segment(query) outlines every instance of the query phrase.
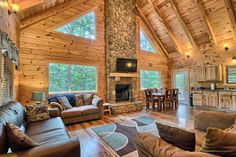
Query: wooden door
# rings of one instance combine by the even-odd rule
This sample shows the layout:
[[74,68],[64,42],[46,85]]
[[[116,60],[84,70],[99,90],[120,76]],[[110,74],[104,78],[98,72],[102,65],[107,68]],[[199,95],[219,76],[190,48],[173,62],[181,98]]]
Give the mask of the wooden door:
[[194,91],[193,94],[193,105],[196,106],[202,106],[202,92],[200,91]]
[[218,100],[218,96],[217,92],[209,91],[204,91],[203,94],[203,105],[209,107],[218,108],[219,106]]
[[219,92],[219,105],[221,109],[230,109],[231,108],[232,100],[232,98],[231,100],[232,96],[231,92]]
[[236,110],[236,92],[232,92],[232,97],[231,110]]

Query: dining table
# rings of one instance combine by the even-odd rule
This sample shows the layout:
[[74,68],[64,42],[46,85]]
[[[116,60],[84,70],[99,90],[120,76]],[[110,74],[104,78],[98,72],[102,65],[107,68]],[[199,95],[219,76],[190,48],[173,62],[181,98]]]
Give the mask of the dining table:
[[153,97],[157,98],[158,102],[158,111],[161,111],[162,110],[161,103],[161,99],[165,97],[165,93],[163,92],[154,92],[153,94],[152,92],[152,97]]

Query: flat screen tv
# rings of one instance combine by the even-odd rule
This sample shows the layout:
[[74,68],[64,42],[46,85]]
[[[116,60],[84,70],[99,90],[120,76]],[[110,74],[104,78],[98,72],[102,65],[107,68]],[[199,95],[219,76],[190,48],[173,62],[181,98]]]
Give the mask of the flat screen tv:
[[117,58],[116,67],[117,72],[137,72],[137,59],[131,59],[121,58]]

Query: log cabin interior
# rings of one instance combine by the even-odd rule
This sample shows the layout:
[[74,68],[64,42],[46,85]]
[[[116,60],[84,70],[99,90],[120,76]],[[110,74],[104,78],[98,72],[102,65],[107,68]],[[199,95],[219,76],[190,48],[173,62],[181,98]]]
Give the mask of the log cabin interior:
[[236,157],[236,128],[235,124],[236,114],[236,0],[0,0],[0,129],[0,156],[31,157],[116,157],[120,156],[129,157]]

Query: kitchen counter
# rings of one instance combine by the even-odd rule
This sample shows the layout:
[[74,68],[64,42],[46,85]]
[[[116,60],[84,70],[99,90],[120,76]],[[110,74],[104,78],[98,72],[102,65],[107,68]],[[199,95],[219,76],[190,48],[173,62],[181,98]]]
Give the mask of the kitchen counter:
[[197,91],[206,91],[219,92],[217,91],[222,92],[236,92],[236,89],[229,89],[227,90],[222,88],[218,88],[214,90],[212,90],[209,88],[204,88],[202,89],[192,89],[192,92]]
[[226,111],[231,111],[236,110],[236,89],[232,89],[226,90],[222,88],[218,88],[214,90],[212,90],[209,88],[205,88],[201,89],[194,89],[192,90],[193,98],[193,105],[197,107],[198,106],[208,109],[214,109]]

